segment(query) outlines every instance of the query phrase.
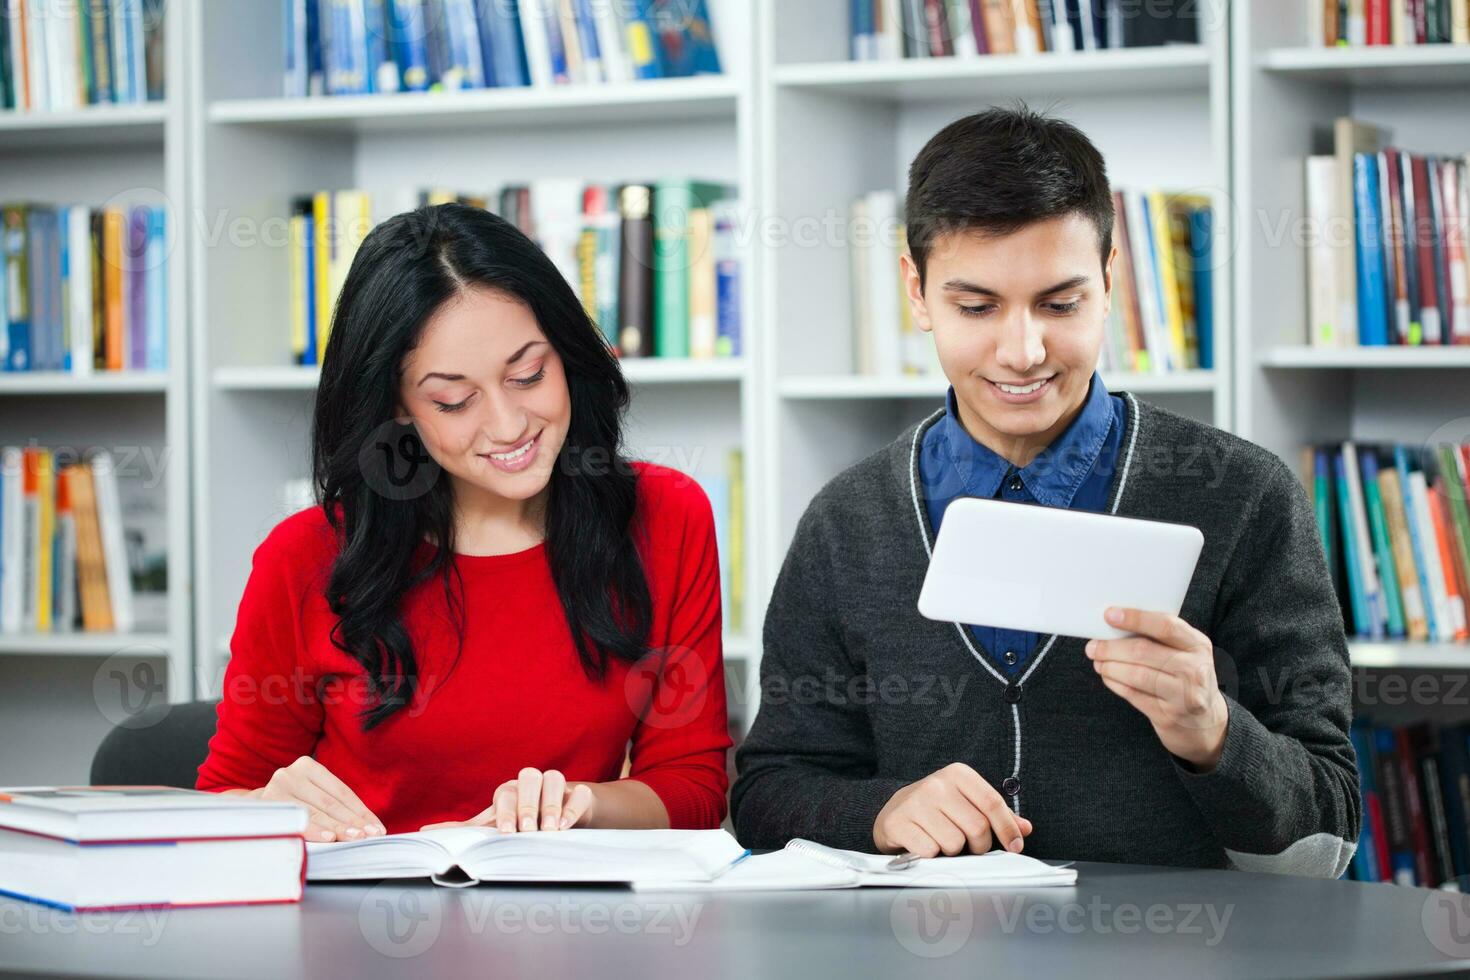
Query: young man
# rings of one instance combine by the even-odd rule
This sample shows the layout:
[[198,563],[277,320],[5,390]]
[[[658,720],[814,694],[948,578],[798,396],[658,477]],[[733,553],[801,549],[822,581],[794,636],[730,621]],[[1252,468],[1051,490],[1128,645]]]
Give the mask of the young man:
[[[773,594],[765,625],[760,711],[740,751],[731,807],[737,834],[748,847],[778,847],[796,836],[850,849],[929,856],[1003,847],[1040,856],[1340,876],[1354,851],[1361,821],[1356,765],[1350,741],[1350,677],[1343,626],[1308,500],[1287,465],[1260,447],[1106,388],[1095,371],[1111,297],[1113,204],[1102,157],[1076,127],[1026,111],[993,109],[947,126],[913,162],[906,206],[910,251],[902,266],[915,321],[933,337],[950,389],[945,407],[826,485],[803,516]],[[1190,524],[1203,530],[1206,545],[1179,616],[1119,609],[1113,622],[1136,637],[1103,642],[928,621],[915,609],[929,555],[948,503],[960,494]],[[1007,555],[976,553],[976,564],[1003,568]]]

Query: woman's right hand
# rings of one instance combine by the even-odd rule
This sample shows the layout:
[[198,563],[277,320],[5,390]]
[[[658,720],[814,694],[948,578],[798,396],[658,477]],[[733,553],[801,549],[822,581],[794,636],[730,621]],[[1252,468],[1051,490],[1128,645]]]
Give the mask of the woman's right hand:
[[308,756],[301,756],[288,766],[277,769],[266,786],[243,794],[257,799],[295,803],[306,808],[309,814],[309,823],[306,834],[307,840],[317,842],[348,841],[386,834],[383,823],[369,810],[349,787],[316,760]]

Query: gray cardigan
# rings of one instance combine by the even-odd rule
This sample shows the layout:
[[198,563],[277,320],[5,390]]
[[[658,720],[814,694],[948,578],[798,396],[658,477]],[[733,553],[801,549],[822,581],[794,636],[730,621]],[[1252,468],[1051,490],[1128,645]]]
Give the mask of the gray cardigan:
[[1350,739],[1351,677],[1342,622],[1309,502],[1301,485],[1280,458],[1253,444],[1125,395],[1129,408],[1121,461],[1112,477],[1109,511],[1120,515],[1190,524],[1202,530],[1206,543],[1180,614],[1214,641],[1217,674],[1229,708],[1227,737],[1216,769],[1200,775],[1166,751],[1142,714],[1102,685],[1076,637],[1043,637],[1018,682],[1010,684],[959,626],[921,618],[915,607],[933,540],[917,474],[917,447],[939,412],[831,481],[808,506],[784,563],[765,619],[759,712],[739,752],[731,803],[736,834],[745,846],[774,849],[795,836],[872,852],[875,815],[898,789],[957,760],[971,765],[1035,825],[1025,851],[1035,856],[1339,876],[1355,851],[1361,818],[1356,763]]

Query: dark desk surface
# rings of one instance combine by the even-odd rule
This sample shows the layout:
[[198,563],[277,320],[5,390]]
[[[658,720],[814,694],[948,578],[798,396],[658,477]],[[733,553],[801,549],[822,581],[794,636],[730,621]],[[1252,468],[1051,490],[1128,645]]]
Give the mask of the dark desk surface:
[[1470,968],[1470,897],[1405,887],[1239,873],[1080,863],[1077,887],[988,892],[916,888],[729,894],[634,893],[619,889],[543,887],[444,889],[420,882],[311,885],[302,904],[79,915],[0,898],[0,972],[155,977],[370,977],[382,975],[592,976],[657,980],[706,976],[836,978],[927,976],[1136,977],[1363,976]]

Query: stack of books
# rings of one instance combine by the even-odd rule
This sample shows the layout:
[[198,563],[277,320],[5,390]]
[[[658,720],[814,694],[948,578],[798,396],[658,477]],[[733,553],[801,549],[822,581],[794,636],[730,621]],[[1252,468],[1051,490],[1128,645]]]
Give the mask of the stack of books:
[[1335,153],[1306,159],[1306,195],[1310,235],[1307,250],[1310,340],[1315,347],[1470,344],[1470,198],[1470,157],[1417,156],[1388,145],[1387,131],[1343,117],[1335,122]]
[[712,183],[681,179],[626,185],[589,184],[575,179],[552,178],[506,187],[491,197],[431,189],[408,199],[386,194],[376,215],[371,195],[359,190],[322,192],[297,200],[290,221],[290,249],[292,354],[297,364],[315,365],[326,347],[332,309],[356,250],[376,222],[418,205],[452,202],[489,207],[536,240],[573,287],[591,317],[620,356],[707,359],[741,354],[741,274],[737,240],[742,212],[731,188]]
[[163,31],[165,0],[67,0],[63,2],[36,2],[32,0],[0,0],[0,109],[43,112],[71,111],[83,106],[140,103],[164,98]]
[[85,911],[300,901],[304,883],[306,810],[298,805],[178,789],[145,787],[34,787],[0,790],[0,893],[72,911]]
[[1307,0],[1308,43],[1312,46],[1405,46],[1431,44],[1470,44],[1470,0],[1311,0]]
[[[116,468],[111,453],[99,450],[83,459],[46,449],[7,447],[0,451],[0,605],[0,634],[131,631],[136,625],[134,574]],[[166,567],[140,571],[140,584],[150,591],[166,591]]]
[[1348,443],[1305,450],[1303,475],[1315,505],[1318,526],[1349,634],[1370,639],[1391,638],[1448,642],[1468,640],[1466,604],[1470,599],[1470,506],[1467,502],[1467,472],[1470,468],[1470,444],[1411,447],[1403,445],[1379,447]]
[[705,0],[493,0],[285,0],[285,96],[354,95],[390,92],[609,83],[720,73],[721,68]]
[[0,204],[0,367],[7,371],[61,371],[84,375],[96,371],[165,370],[168,359],[167,245],[165,210],[149,206],[95,208],[33,204]]
[[1198,44],[1199,5],[1185,0],[1157,0],[1143,9],[1128,0],[850,0],[850,57],[856,61],[1002,54],[1063,53],[1152,46],[1173,43]]
[[[1113,297],[1099,366],[1102,371],[1154,374],[1213,368],[1214,255],[1212,209],[1207,197],[1154,190],[1114,192],[1114,243],[1119,253],[1113,265]],[[937,376],[941,373],[931,341],[914,325],[898,260],[907,250],[907,230],[900,220],[897,195],[884,190],[862,196],[853,203],[851,244],[854,322],[854,371],[860,375],[902,375]]]
[[1470,726],[1420,723],[1393,726],[1362,718],[1356,720],[1350,732],[1357,756],[1363,812],[1358,848],[1347,872],[1350,879],[1362,881],[1389,881],[1405,885],[1456,890],[1470,873],[1470,749],[1466,749]]

